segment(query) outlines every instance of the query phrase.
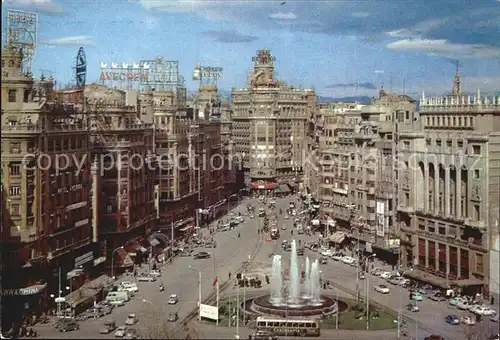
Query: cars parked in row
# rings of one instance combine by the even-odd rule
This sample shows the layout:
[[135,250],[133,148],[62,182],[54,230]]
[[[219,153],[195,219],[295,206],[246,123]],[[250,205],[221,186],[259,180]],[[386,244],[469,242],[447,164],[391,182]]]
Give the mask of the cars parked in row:
[[379,285],[378,285],[374,287],[375,291],[376,291],[382,294],[389,294],[390,290],[386,285],[381,284]]

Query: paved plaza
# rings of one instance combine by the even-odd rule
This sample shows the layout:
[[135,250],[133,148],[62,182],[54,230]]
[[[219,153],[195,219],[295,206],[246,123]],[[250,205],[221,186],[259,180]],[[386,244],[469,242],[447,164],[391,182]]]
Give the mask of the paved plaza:
[[[256,217],[252,219],[246,217],[245,222],[233,230],[215,234],[217,248],[200,249],[211,253],[213,258],[196,260],[190,257],[180,257],[164,267],[161,279],[154,283],[138,282],[139,291],[125,306],[116,308],[107,319],[114,319],[118,325],[123,324],[127,315],[135,312],[140,320],[136,327],[142,335],[150,323],[163,322],[169,313],[178,311],[180,320],[174,328],[185,328],[179,323],[197,307],[198,299],[198,272],[201,272],[202,295],[204,299],[215,291],[214,280],[218,275],[220,286],[228,279],[231,272],[233,279],[244,263],[250,259],[247,274],[253,276],[260,275],[264,286],[259,289],[247,290],[249,295],[258,292],[267,293],[269,288],[264,279],[265,274],[270,275],[271,265],[270,254],[282,254],[285,268],[289,265],[290,253],[282,250],[281,243],[283,239],[292,239],[291,231],[294,218],[284,219],[283,214],[278,220],[281,235],[279,240],[273,241],[266,235],[258,234],[257,229],[261,226],[262,218]],[[386,282],[377,276],[367,275],[367,281],[359,280],[360,295],[363,299],[366,294],[365,284],[369,284],[369,299],[394,311],[402,309],[411,337],[415,339],[423,339],[430,334],[440,334],[447,339],[463,339],[465,331],[463,326],[450,326],[443,321],[447,314],[466,315],[466,313],[449,307],[447,303],[439,303],[426,299],[419,303],[421,312],[415,313],[404,310],[404,306],[408,303],[409,294],[406,289],[390,285],[390,294],[384,295],[375,292],[373,286]],[[352,296],[356,289],[356,268],[331,259],[326,264],[321,266],[323,280],[329,280],[334,287],[323,292],[332,296]],[[41,337],[77,338],[82,337],[111,338],[112,335],[101,336],[98,331],[105,319],[81,322],[81,330],[67,334],[59,333],[50,325],[36,326]],[[236,334],[236,327],[215,326],[199,323],[196,317],[187,324],[192,338],[234,338]],[[324,329],[320,337],[332,339],[397,339],[397,330],[379,331],[349,331]],[[490,334],[498,325],[484,319],[483,324],[484,334]],[[291,198],[277,200],[276,209],[285,211]],[[318,235],[307,236],[294,234],[293,238],[304,242],[318,239]],[[258,200],[247,200],[234,210],[244,212],[248,203],[258,207]],[[219,293],[221,297],[237,293],[232,284]],[[168,305],[167,301],[169,294],[177,294],[180,301],[175,305]],[[307,255],[312,261],[320,256],[317,252],[307,250],[300,261],[304,260]],[[240,338],[247,338],[251,331],[242,325],[239,330]],[[161,281],[166,288],[163,293],[158,290]],[[129,276],[118,280],[131,280]]]

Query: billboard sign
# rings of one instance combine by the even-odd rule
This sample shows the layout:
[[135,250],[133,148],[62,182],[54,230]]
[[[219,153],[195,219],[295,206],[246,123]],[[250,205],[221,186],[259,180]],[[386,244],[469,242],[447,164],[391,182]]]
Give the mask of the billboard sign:
[[121,62],[123,63],[111,62],[112,63],[100,62],[100,69],[101,70],[100,77],[100,82],[118,82],[116,83],[124,82],[139,82],[148,77],[147,69],[141,68],[139,63],[129,63]]
[[200,304],[200,310],[199,310],[201,318],[205,318],[218,321],[217,320],[219,319],[218,310],[216,306],[213,306],[204,304]]
[[152,60],[141,60],[138,67],[143,70],[147,75],[147,77],[140,81],[141,85],[147,90],[155,89],[160,90],[171,89],[172,87],[176,87],[181,83],[181,79],[179,75],[179,65],[178,61],[167,61],[162,57],[158,57]]
[[223,72],[223,68],[219,67],[213,67],[197,65],[194,70],[193,76],[193,80],[217,80],[222,78]]
[[385,206],[384,202],[376,202],[376,222],[377,220],[376,227],[376,235],[379,237],[384,237],[385,235]]
[[6,14],[6,44],[8,48],[15,52],[23,52],[23,58],[22,65],[24,73],[31,73],[31,70],[37,44],[37,33],[38,29],[37,25],[38,21],[38,14],[19,10],[7,9]]

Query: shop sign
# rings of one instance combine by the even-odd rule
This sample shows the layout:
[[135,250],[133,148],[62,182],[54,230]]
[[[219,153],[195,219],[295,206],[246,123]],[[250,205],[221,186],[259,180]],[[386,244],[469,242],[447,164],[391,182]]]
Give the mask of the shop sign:
[[89,252],[76,258],[75,259],[75,268],[77,268],[88,262],[92,261],[94,259],[94,255],[92,251]]
[[44,289],[46,288],[46,284],[44,285],[36,285],[23,288],[11,289],[4,289],[0,290],[0,295],[3,296],[25,296],[34,295],[39,293]]

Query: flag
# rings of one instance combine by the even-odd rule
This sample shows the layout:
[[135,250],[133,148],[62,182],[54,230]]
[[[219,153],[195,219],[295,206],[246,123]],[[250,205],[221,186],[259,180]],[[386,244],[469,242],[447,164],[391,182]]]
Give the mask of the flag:
[[218,277],[217,275],[213,282],[213,286],[215,287],[218,283]]

